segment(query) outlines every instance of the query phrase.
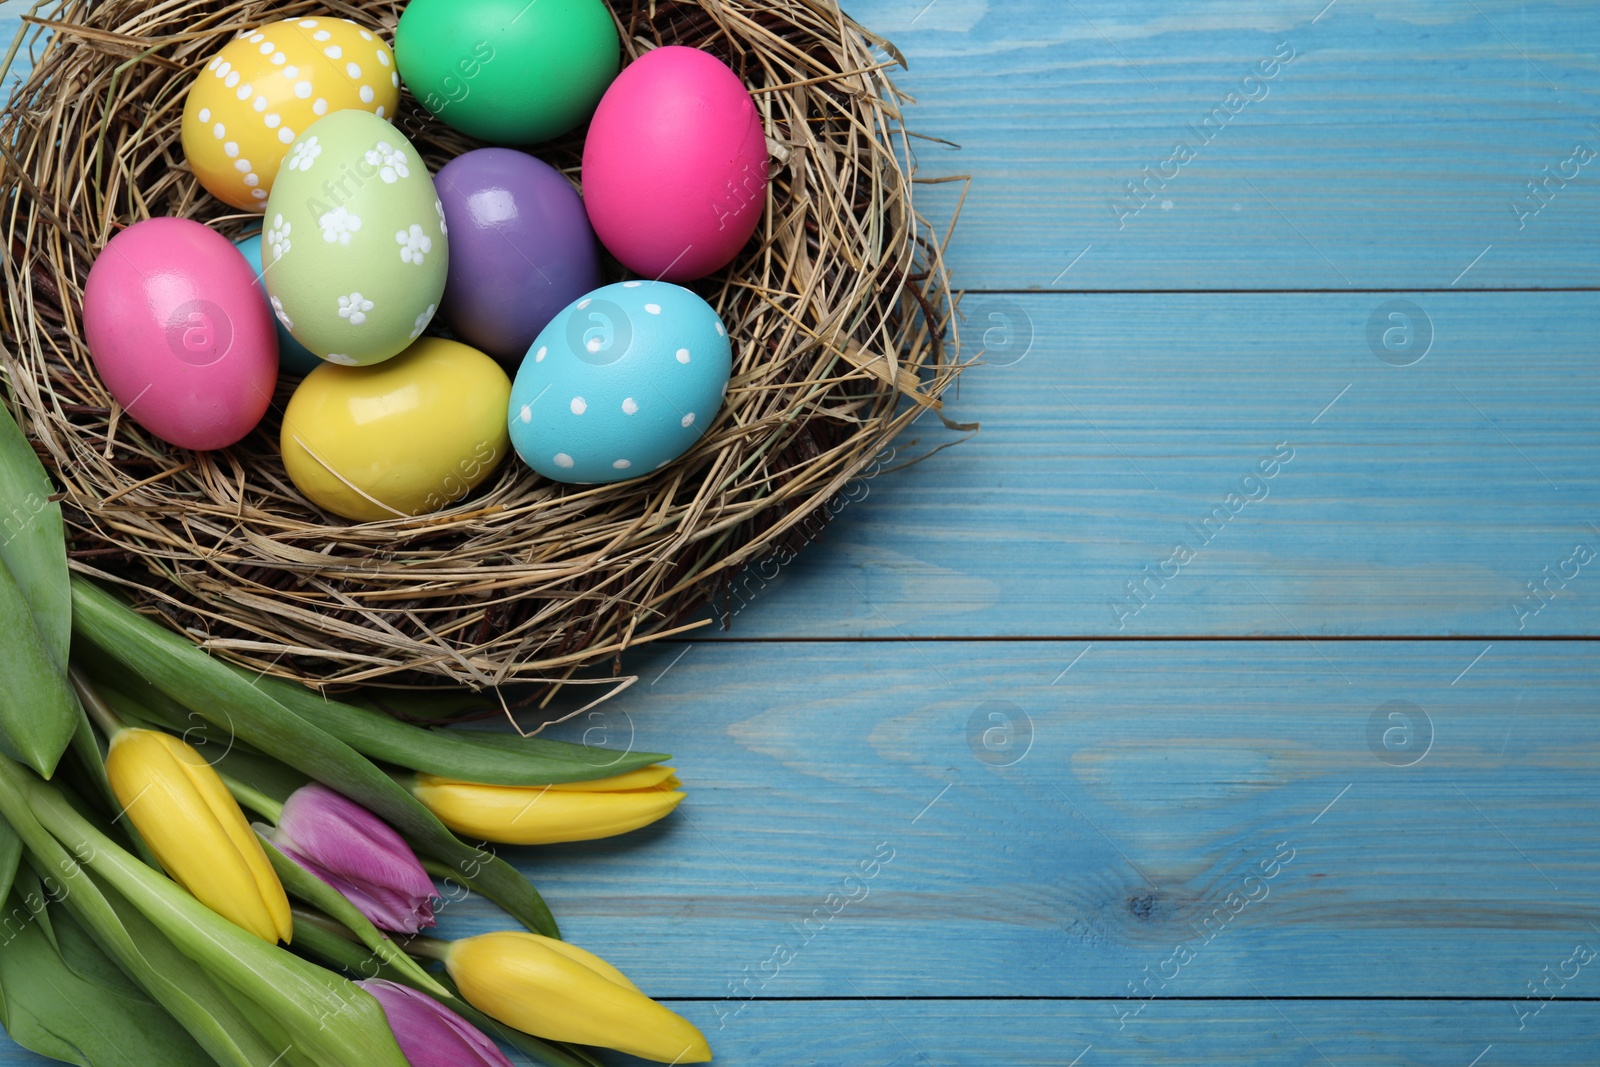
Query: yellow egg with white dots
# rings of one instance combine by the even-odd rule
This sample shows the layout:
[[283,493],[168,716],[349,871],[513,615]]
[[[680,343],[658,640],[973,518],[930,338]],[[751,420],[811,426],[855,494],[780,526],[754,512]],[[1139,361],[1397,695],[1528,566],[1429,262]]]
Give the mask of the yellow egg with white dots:
[[347,20],[325,16],[285,20],[260,27],[233,40],[205,64],[188,93],[182,124],[182,147],[193,171],[206,190],[235,208],[262,211],[278,172],[300,132],[325,114],[356,108],[392,119],[398,106],[400,81],[390,47],[372,31]]

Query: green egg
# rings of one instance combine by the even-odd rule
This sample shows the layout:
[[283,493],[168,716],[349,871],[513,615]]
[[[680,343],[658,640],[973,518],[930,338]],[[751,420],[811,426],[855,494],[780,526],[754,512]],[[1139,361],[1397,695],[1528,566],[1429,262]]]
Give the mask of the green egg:
[[449,266],[445,216],[427,167],[409,141],[390,123],[362,110],[342,110],[328,115],[309,126],[290,148],[266,204],[262,249],[264,284],[277,320],[309,351],[330,363],[362,366],[383,362],[408,347],[426,329],[441,300]]
[[396,64],[408,88],[429,112],[451,127],[478,139],[503,144],[528,144],[550,140],[586,122],[619,70],[620,44],[612,15],[602,0],[410,0],[399,22],[395,38]]

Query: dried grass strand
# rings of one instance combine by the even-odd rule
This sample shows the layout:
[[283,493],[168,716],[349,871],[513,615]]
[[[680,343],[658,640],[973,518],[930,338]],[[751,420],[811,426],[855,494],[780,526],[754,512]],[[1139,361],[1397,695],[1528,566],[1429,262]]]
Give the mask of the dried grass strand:
[[[827,504],[925,410],[935,410],[961,370],[944,246],[913,208],[914,159],[888,67],[904,60],[891,44],[862,30],[831,0],[611,0],[627,52],[680,43],[713,52],[743,77],[765,122],[774,164],[765,215],[753,242],[730,268],[693,286],[718,308],[736,345],[725,407],[689,455],[658,475],[618,485],[579,487],[549,483],[513,459],[474,494],[433,515],[352,525],[308,506],[285,476],[277,446],[286,387],[259,429],[230,450],[201,455],[165,446],[124,416],[95,375],[80,328],[81,291],[94,255],[121,228],[152,215],[185,215],[237,238],[251,220],[204,194],[183,160],[179,137],[183,94],[198,68],[227,41],[265,22],[331,10],[392,35],[400,7],[394,2],[61,0],[47,19],[31,11],[25,27],[54,29],[0,119],[1,364],[18,417],[61,487],[74,568],[123,586],[143,611],[249,669],[319,685],[464,683],[481,689],[521,680],[555,687],[635,646],[708,624],[694,613],[723,594],[739,569],[783,549],[797,552],[831,513]],[[431,120],[406,93],[397,117],[433,169],[476,143]],[[582,131],[538,151],[576,181]]]

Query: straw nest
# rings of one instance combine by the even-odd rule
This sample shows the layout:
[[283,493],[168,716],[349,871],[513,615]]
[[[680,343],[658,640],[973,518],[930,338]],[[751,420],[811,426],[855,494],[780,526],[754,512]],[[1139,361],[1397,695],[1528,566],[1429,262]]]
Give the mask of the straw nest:
[[[312,508],[286,478],[277,447],[280,415],[292,389],[282,387],[264,424],[234,448],[200,454],[165,446],[124,416],[95,375],[80,325],[82,288],[94,256],[119,229],[150,216],[189,216],[237,238],[255,221],[209,197],[186,167],[179,139],[183,99],[196,70],[231,38],[276,19],[329,12],[393,34],[402,4],[327,1],[222,3],[65,0],[50,17],[26,20],[50,36],[0,120],[0,229],[5,245],[0,341],[14,411],[60,486],[74,568],[121,584],[138,604],[206,647],[249,667],[313,684],[558,683],[607,660],[617,674],[623,649],[726,616],[727,583],[742,567],[799,549],[827,519],[852,480],[872,473],[890,440],[938,400],[960,371],[941,243],[913,210],[909,135],[899,126],[901,97],[884,72],[894,48],[855,25],[832,0],[610,0],[630,56],[666,43],[706,48],[743,76],[766,123],[773,175],[762,228],[731,268],[692,286],[718,309],[734,340],[734,373],[725,408],[691,454],[652,477],[596,488],[553,484],[512,458],[478,491],[445,511],[414,519],[353,525]],[[434,169],[476,144],[434,121],[406,93],[397,119]],[[577,181],[582,132],[536,151]]]

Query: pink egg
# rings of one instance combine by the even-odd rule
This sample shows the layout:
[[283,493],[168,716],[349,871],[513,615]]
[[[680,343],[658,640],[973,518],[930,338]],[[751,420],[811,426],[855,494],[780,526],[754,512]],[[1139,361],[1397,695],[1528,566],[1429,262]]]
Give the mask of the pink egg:
[[250,432],[265,414],[271,399],[278,367],[277,343],[271,313],[260,295],[251,266],[228,239],[195,221],[179,218],[156,218],[134,224],[115,236],[95,260],[85,286],[83,308],[85,333],[93,361],[105,385],[130,418],[157,437],[183,448],[210,450],[233,444]]
[[759,225],[768,185],[766,140],[759,114],[741,81],[721,60],[696,49],[668,45],[647,53],[623,70],[601,99],[588,131],[582,166],[583,195],[590,222],[604,246],[628,268],[647,277],[679,283],[701,278],[730,263]]

